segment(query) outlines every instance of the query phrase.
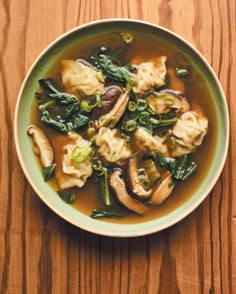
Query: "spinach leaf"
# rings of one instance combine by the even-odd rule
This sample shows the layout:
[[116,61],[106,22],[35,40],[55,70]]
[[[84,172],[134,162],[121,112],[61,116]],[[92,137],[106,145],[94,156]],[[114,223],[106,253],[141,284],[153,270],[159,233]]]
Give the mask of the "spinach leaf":
[[95,171],[100,183],[100,187],[99,191],[101,202],[107,206],[112,206],[112,195],[109,186],[109,178],[108,169],[102,165],[101,161],[98,161],[97,165],[94,164],[93,167],[94,171]]
[[114,61],[114,56],[112,56],[112,52],[108,52],[108,50],[100,50],[100,53],[94,55],[90,57],[90,60],[96,70],[101,71],[108,78],[116,82],[126,84],[126,83],[130,86],[137,82],[137,81],[133,74],[132,73],[136,68],[132,66],[118,66]]
[[186,155],[186,154],[176,158],[167,158],[163,156],[160,152],[156,151],[151,151],[149,155],[156,163],[170,171],[174,180],[179,181],[184,181],[191,176],[193,176],[197,171],[197,167],[196,163],[191,161],[188,155]]
[[74,202],[76,197],[75,198],[75,194],[69,189],[67,190],[62,190],[57,192],[61,199],[67,203],[70,204]]
[[75,115],[64,120],[62,119],[53,119],[50,115],[50,114],[47,110],[43,110],[45,111],[42,111],[41,120],[50,127],[62,132],[69,132],[69,131],[77,129],[82,126],[86,124],[89,120],[90,119],[86,116],[81,114]]
[[44,167],[43,170],[43,176],[45,181],[49,180],[52,176],[56,167],[56,164],[53,164],[47,167]]
[[109,217],[122,217],[122,215],[120,213],[116,212],[97,209],[95,209],[90,216],[90,217],[96,219],[94,218]]
[[50,127],[51,127],[61,132],[66,132],[77,129],[82,126],[86,125],[90,119],[80,110],[80,103],[75,96],[68,93],[61,92],[55,87],[53,79],[49,78],[39,80],[39,84],[44,91],[43,93],[34,93],[39,102],[39,109],[41,113],[41,120]]

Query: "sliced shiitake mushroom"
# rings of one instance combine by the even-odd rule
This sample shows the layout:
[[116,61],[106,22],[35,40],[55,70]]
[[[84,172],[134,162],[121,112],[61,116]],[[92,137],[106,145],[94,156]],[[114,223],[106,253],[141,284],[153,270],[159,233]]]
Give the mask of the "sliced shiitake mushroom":
[[121,179],[121,172],[120,170],[116,170],[111,174],[110,179],[110,184],[114,191],[119,202],[124,206],[130,210],[138,214],[143,215],[147,213],[149,209],[144,204],[137,200],[133,198],[132,197],[127,191],[125,183],[123,179]]
[[107,86],[105,94],[101,97],[101,102],[102,104],[100,108],[96,107],[93,109],[91,117],[91,120],[95,120],[99,119],[102,115],[104,115],[110,111],[112,111],[111,110],[117,101],[120,96],[122,92],[121,88],[119,86],[113,85],[108,87]]
[[41,128],[38,127],[34,125],[30,125],[27,130],[27,134],[31,136],[32,136],[33,140],[35,144],[34,152],[40,157],[40,160],[43,167],[47,167],[53,165],[54,155],[53,149],[47,137]]
[[96,125],[97,129],[103,126],[111,127],[110,126],[111,123],[113,128],[118,122],[124,113],[126,109],[129,99],[129,95],[127,91],[125,93],[121,94],[116,103],[112,109],[112,110],[107,113],[108,114],[103,115],[99,118],[98,122]]
[[134,193],[136,197],[142,200],[148,199],[150,196],[152,192],[152,190],[151,189],[145,190],[143,186],[141,184],[139,178],[138,170],[137,157],[135,156],[134,158],[130,159],[128,170],[129,181],[132,192]]
[[168,171],[166,171],[162,176],[161,180],[153,190],[153,194],[150,202],[154,205],[159,205],[162,203],[169,197],[173,190],[175,186],[175,185],[173,182],[172,176],[170,172]]

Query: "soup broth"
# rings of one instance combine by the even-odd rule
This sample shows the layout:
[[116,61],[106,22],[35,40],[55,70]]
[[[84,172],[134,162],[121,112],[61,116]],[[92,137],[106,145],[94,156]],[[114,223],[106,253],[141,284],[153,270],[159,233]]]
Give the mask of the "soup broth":
[[[125,217],[115,218],[100,218],[102,220],[119,223],[137,223],[144,222],[164,216],[177,208],[191,197],[201,184],[209,171],[210,165],[215,152],[217,131],[216,116],[212,101],[212,98],[204,79],[192,63],[191,66],[191,72],[188,78],[179,79],[181,84],[184,83],[185,91],[184,95],[190,103],[192,109],[201,111],[208,120],[208,132],[202,143],[192,155],[191,159],[197,164],[198,172],[184,182],[177,184],[172,193],[162,204],[151,208],[147,214],[141,216],[131,212],[125,214]],[[129,45],[119,61],[123,64],[129,64],[134,58],[139,62],[144,62],[153,58],[164,55],[168,57],[166,64],[168,74],[170,69],[175,69],[178,65],[179,59],[185,59],[183,54],[170,44],[157,37],[132,32],[133,41]],[[120,33],[98,35],[96,39],[89,39],[65,52],[63,52],[58,60],[48,72],[45,78],[49,77],[54,79],[59,87],[63,89],[61,77],[62,66],[61,61],[65,59],[73,59],[82,58],[87,60],[94,52],[98,48],[104,46],[106,47],[117,48],[121,45]],[[74,188],[73,190],[76,195],[75,201],[72,205],[81,212],[90,216],[92,211],[100,207],[103,207],[98,198],[99,188],[99,183],[94,182],[92,176],[82,188]],[[54,151],[57,168],[61,167],[62,157],[62,146],[68,144],[68,140],[67,135],[50,128],[41,122],[37,99],[33,99],[31,123],[36,125],[43,129],[50,141]],[[54,191],[59,191],[59,185],[54,177],[48,181]],[[76,130],[85,137],[86,135],[83,129]],[[138,150],[132,150],[133,153]]]

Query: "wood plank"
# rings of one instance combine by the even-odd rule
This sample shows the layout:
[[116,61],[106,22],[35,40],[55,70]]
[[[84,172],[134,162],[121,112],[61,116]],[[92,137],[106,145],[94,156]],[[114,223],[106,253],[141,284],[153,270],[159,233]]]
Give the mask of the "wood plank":
[[[0,4],[0,127],[0,272],[0,293],[7,293],[116,293],[160,293],[236,293],[236,157],[235,153],[236,137],[236,102],[235,98],[236,88],[235,78],[236,74],[236,12],[235,0],[195,0],[191,1],[177,0],[43,0],[3,0]],[[148,236],[131,239],[115,239],[94,235],[74,227],[61,219],[42,203],[30,187],[22,172],[17,159],[13,137],[13,122],[15,105],[20,86],[27,71],[39,53],[53,40],[66,31],[89,21],[116,17],[134,18],[156,23],[174,31],[196,46],[209,62],[218,76],[225,92],[231,116],[231,128],[229,152],[223,172],[209,196],[193,213],[176,225],[164,231]]]

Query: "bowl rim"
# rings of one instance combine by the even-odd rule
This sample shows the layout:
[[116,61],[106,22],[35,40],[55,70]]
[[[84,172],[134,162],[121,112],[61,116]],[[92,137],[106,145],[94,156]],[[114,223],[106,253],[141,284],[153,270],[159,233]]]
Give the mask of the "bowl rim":
[[[20,165],[28,181],[35,192],[48,207],[63,219],[77,227],[92,233],[104,236],[121,238],[128,237],[138,237],[156,233],[172,226],[182,220],[197,208],[201,204],[211,191],[216,183],[224,167],[227,156],[229,145],[229,134],[230,130],[229,117],[229,112],[226,99],[223,88],[216,74],[204,56],[188,41],[176,33],[164,27],[150,22],[136,19],[122,18],[107,18],[88,22],[78,26],[62,34],[47,45],[40,53],[29,68],[20,88],[17,98],[14,114],[14,138],[17,155]],[[224,151],[221,162],[218,165],[218,169],[208,184],[201,197],[192,203],[189,208],[185,210],[180,214],[174,217],[163,225],[145,229],[140,232],[116,232],[111,229],[108,231],[102,231],[91,226],[81,225],[52,205],[48,199],[43,194],[34,182],[32,176],[30,175],[24,162],[19,141],[19,135],[17,125],[19,114],[19,110],[22,94],[28,79],[32,73],[35,67],[45,54],[58,43],[70,35],[78,31],[101,24],[107,23],[111,23],[120,22],[138,23],[163,31],[179,40],[198,56],[207,69],[217,86],[222,100],[225,112],[225,119],[226,127]],[[108,224],[113,225],[113,222]],[[132,227],[133,224],[128,224]]]

